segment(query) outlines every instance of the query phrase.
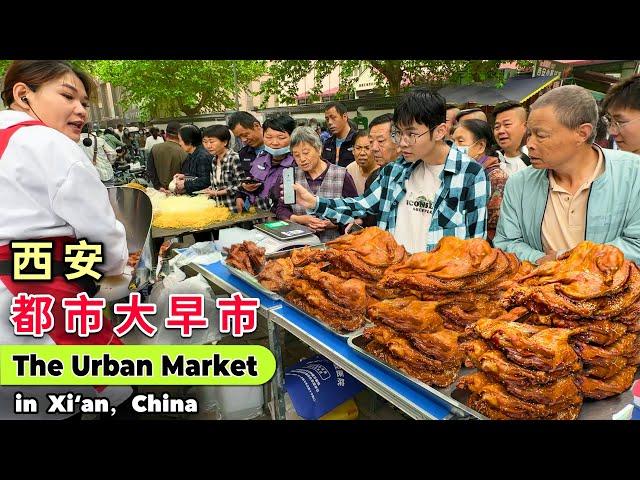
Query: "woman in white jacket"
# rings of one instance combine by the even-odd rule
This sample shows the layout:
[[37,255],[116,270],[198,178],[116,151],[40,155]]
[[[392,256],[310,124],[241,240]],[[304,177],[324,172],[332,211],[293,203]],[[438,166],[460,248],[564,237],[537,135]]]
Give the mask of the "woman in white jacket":
[[[103,331],[85,338],[65,332],[62,299],[74,297],[85,290],[90,296],[96,292],[88,282],[70,282],[58,273],[51,282],[28,281],[15,282],[11,277],[12,257],[10,242],[18,240],[46,240],[54,243],[52,266],[63,261],[64,243],[77,243],[76,239],[86,239],[90,243],[102,243],[103,262],[95,268],[107,276],[122,274],[128,256],[124,226],[116,220],[108,199],[108,194],[91,162],[76,143],[88,118],[87,108],[92,84],[92,79],[64,61],[14,61],[6,72],[1,98],[8,110],[0,111],[0,206],[0,286],[0,344],[120,344],[120,340],[113,334],[111,325],[106,319]],[[41,338],[15,334],[11,316],[12,299],[21,292],[48,294],[56,299],[52,311],[56,326]],[[40,401],[39,415],[19,415],[20,418],[56,418],[51,415],[43,415],[49,405],[46,393],[57,390],[70,391],[67,387],[0,387],[0,419],[18,417],[14,412],[14,392],[19,391]],[[99,393],[93,387],[74,387],[74,391],[89,396],[106,396],[116,405],[131,394],[130,387],[110,387]]]

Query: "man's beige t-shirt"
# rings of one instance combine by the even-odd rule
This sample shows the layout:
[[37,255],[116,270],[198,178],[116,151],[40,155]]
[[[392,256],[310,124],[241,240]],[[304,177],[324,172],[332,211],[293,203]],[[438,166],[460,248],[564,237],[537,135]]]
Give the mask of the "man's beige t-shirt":
[[542,225],[542,242],[545,253],[553,251],[559,252],[571,249],[585,239],[586,219],[588,199],[592,182],[604,173],[605,165],[602,151],[597,149],[599,156],[597,165],[592,175],[573,195],[557,184],[552,172],[548,173],[550,188]]

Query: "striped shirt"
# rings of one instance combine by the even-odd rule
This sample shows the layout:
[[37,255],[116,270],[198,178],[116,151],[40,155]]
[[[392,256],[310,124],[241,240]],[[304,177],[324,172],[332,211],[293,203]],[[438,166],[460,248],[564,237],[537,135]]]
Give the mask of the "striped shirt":
[[[482,166],[452,146],[449,152],[440,176],[441,183],[435,197],[432,219],[428,229],[426,251],[432,250],[443,236],[455,236],[462,239],[473,238],[486,238],[487,220],[487,205],[490,194],[490,184],[486,177]],[[398,206],[406,194],[406,182],[418,165],[418,162],[409,162],[401,158],[383,167],[376,179],[362,195],[352,198],[319,198],[316,208],[308,212],[345,224],[369,214],[378,216],[378,228],[395,233]]]
[[[219,172],[218,165],[217,156],[214,155],[212,160],[211,189],[218,190],[227,189],[227,194],[219,197],[215,197],[218,201],[222,202],[232,211],[235,207],[235,198],[240,181],[245,176],[240,166],[239,154],[231,149],[228,149],[221,161],[221,167]],[[218,181],[218,174],[220,178]]]

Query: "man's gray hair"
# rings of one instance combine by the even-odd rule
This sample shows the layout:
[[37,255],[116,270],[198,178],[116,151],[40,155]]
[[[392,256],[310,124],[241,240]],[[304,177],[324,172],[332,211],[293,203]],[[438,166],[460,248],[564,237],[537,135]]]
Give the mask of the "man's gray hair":
[[318,135],[314,129],[310,127],[305,126],[301,126],[294,129],[291,135],[290,148],[292,149],[296,146],[301,143],[306,143],[315,148],[318,152],[322,152],[322,147],[323,145]]
[[596,101],[590,92],[582,87],[575,85],[568,85],[553,89],[546,93],[535,101],[531,106],[530,111],[545,107],[552,107],[556,114],[559,123],[570,129],[577,129],[581,124],[590,123],[593,128],[591,135],[586,141],[592,144],[596,137],[598,120],[599,115]]

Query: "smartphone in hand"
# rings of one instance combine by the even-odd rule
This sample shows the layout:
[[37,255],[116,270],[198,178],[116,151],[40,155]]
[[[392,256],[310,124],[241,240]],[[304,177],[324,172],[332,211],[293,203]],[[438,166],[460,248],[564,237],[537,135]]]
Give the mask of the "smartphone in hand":
[[291,205],[296,203],[296,198],[295,191],[293,187],[294,183],[294,168],[290,167],[283,170],[283,196],[284,204]]

